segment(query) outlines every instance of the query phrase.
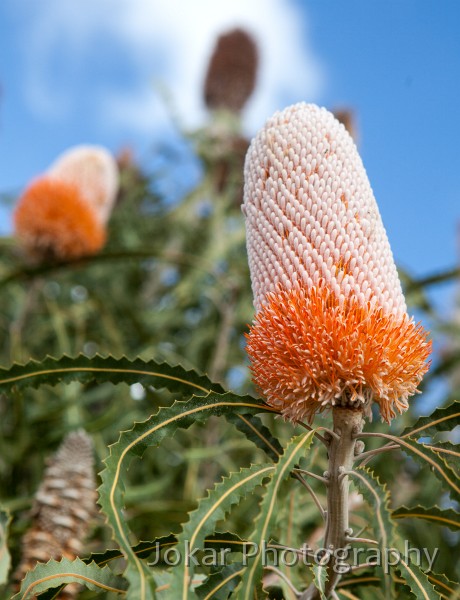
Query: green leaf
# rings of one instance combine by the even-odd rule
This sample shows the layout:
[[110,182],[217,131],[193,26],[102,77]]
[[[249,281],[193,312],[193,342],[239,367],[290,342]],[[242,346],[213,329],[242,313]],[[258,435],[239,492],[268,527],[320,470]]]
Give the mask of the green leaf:
[[234,591],[240,580],[241,575],[244,570],[243,564],[233,563],[210,575],[204,583],[195,590],[197,597],[201,600],[227,600],[232,592]]
[[[177,536],[173,534],[169,534],[150,541],[142,541],[132,547],[132,551],[136,554],[138,558],[148,558],[155,552],[155,561],[160,552],[177,544]],[[227,547],[232,552],[241,552],[241,550],[247,542],[237,535],[230,532],[217,532],[206,537],[204,546],[206,549],[211,548],[218,552]],[[105,565],[113,561],[124,557],[124,554],[118,549],[109,549],[104,552],[91,554],[88,558],[81,559],[86,563],[94,562],[100,566]],[[161,558],[155,565],[148,565],[158,567],[167,567],[167,563]]]
[[[452,499],[460,502],[460,481],[458,476],[441,457],[439,452],[432,449],[432,446],[419,443],[412,439],[407,437],[403,438],[379,432],[378,436],[390,440],[399,445],[402,451],[411,456],[425,467],[428,465],[434,474],[449,493]],[[418,430],[416,432],[418,436]]]
[[420,417],[413,426],[408,427],[402,432],[401,437],[405,438],[409,437],[416,439],[423,437],[431,437],[437,432],[451,430],[455,427],[460,424],[460,402],[456,401],[445,408],[438,408],[429,416]]
[[[376,475],[371,470],[364,467],[361,467],[352,472],[352,480],[355,485],[364,498],[374,510],[371,521],[373,531],[376,538],[379,542],[381,556],[385,556],[388,548],[392,547],[395,537],[394,527],[391,517],[391,511],[389,505],[390,499],[390,495],[386,485],[381,483]],[[386,597],[391,597],[391,582],[386,573],[382,573]]]
[[223,549],[229,549],[233,553],[241,553],[247,546],[248,542],[236,534],[229,532],[216,532],[205,537],[205,549],[211,548],[218,552],[219,552]]
[[320,595],[320,600],[327,600],[326,591],[326,584],[328,580],[327,565],[329,561],[321,561],[317,564],[312,565],[311,570],[313,574],[313,583],[315,587],[318,591]]
[[424,466],[429,466],[434,474],[441,483],[444,488],[448,491],[452,499],[460,502],[460,481],[458,475],[448,466],[439,453],[435,451],[428,445],[419,443],[410,438],[403,439],[405,440],[400,439],[397,443],[399,443],[403,451],[411,456],[418,462]]
[[200,375],[192,370],[187,370],[179,365],[172,366],[152,360],[146,362],[138,358],[131,360],[125,357],[119,358],[96,355],[90,358],[81,354],[74,358],[65,355],[59,358],[47,357],[41,362],[32,360],[23,365],[15,364],[7,369],[0,369],[0,392],[8,392],[14,387],[21,389],[28,387],[38,387],[43,384],[55,385],[61,382],[65,383],[76,381],[83,383],[125,383],[130,384],[137,383],[158,388],[166,388],[172,392],[203,394],[207,394],[211,391],[224,392],[220,384],[212,383],[205,375]]
[[274,464],[268,465],[255,465],[232,474],[225,478],[210,491],[207,497],[200,501],[196,510],[190,513],[188,522],[184,525],[182,533],[178,537],[178,547],[183,559],[180,564],[172,570],[170,592],[172,597],[185,600],[188,598],[190,582],[193,575],[195,564],[194,559],[197,551],[203,547],[205,536],[214,530],[217,522],[224,519],[230,510],[259,485],[275,470]]
[[347,575],[342,579],[338,582],[336,590],[339,591],[343,589],[344,590],[366,587],[381,587],[382,580],[380,576],[375,575],[375,568],[371,571],[367,571],[364,569],[358,573],[360,574]]
[[460,445],[449,442],[436,442],[435,445],[430,445],[431,449],[439,454],[446,463],[450,466],[452,470],[456,472],[458,477],[460,471]]
[[445,575],[428,572],[427,576],[429,580],[434,586],[437,592],[444,598],[448,600],[460,600],[460,583],[450,581]]
[[454,531],[460,529],[460,513],[459,513],[452,509],[442,509],[436,506],[428,508],[417,506],[410,508],[403,506],[393,511],[391,515],[393,519],[414,518],[421,519],[440,525],[445,526]]
[[264,425],[259,417],[252,415],[229,415],[228,420],[235,425],[236,428],[246,435],[246,437],[258,447],[265,451],[268,456],[274,460],[278,460],[279,456],[283,453],[283,448],[278,439],[274,437],[268,428]]
[[39,563],[32,571],[28,572],[21,585],[20,591],[11,600],[28,600],[45,591],[69,583],[78,583],[94,591],[111,591],[117,593],[123,593],[126,588],[126,581],[112,572],[107,566],[102,568],[93,563],[87,564],[78,558],[73,560],[63,558],[59,561],[51,560],[45,564]]
[[398,564],[394,569],[401,574],[401,576],[404,580],[417,600],[440,600],[440,596],[435,589],[433,585],[430,581],[426,573],[416,565],[414,563],[408,564],[400,557]]
[[11,559],[8,547],[8,539],[9,527],[11,519],[9,512],[5,508],[0,508],[0,585],[7,583],[8,574],[11,564]]
[[277,514],[275,510],[278,492],[281,484],[289,475],[303,453],[310,448],[315,432],[314,430],[292,439],[271,474],[270,482],[265,486],[264,495],[256,521],[254,531],[248,540],[253,544],[256,551],[252,557],[247,556],[248,565],[243,575],[237,594],[238,599],[245,600],[253,599],[255,590],[261,589],[262,572],[263,546],[269,542],[270,530],[276,520]]
[[[169,534],[169,535],[158,538],[152,541],[142,541],[132,547],[132,552],[139,558],[147,558],[154,552],[156,553],[169,547],[174,546],[177,542],[177,537],[173,534]],[[99,566],[107,564],[116,559],[123,558],[124,554],[118,549],[109,549],[102,553],[94,553],[89,556],[88,559],[84,558],[84,562],[94,562]],[[165,566],[165,562],[159,561],[158,566]]]
[[133,456],[141,456],[147,447],[157,445],[167,436],[173,436],[177,428],[187,428],[196,422],[203,422],[212,415],[219,416],[238,413],[249,414],[274,411],[261,401],[248,396],[238,396],[232,393],[218,394],[214,392],[204,397],[193,397],[187,401],[176,402],[170,407],[160,409],[154,416],[142,423],[138,423],[130,430],[122,433],[118,441],[110,447],[110,455],[105,461],[106,466],[101,475],[102,483],[99,489],[100,496],[99,503],[113,531],[115,538],[128,561],[126,575],[130,585],[127,597],[136,600],[147,600],[152,598],[150,586],[155,586],[151,570],[133,551],[130,542],[131,532],[123,512],[123,496],[124,490],[123,477],[127,469],[129,460]]

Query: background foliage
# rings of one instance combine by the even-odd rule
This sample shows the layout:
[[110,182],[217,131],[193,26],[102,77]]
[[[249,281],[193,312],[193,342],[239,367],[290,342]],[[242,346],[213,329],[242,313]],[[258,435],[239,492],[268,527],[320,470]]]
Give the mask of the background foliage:
[[[242,194],[242,162],[247,144],[233,115],[217,112],[204,130],[184,134],[200,161],[203,176],[196,188],[175,204],[159,190],[158,181],[165,173],[143,173],[128,152],[119,157],[123,185],[110,224],[109,243],[100,255],[72,263],[28,265],[13,239],[3,239],[0,261],[0,363],[4,366],[52,357],[82,356],[80,364],[98,365],[96,356],[115,357],[124,369],[145,369],[129,359],[172,363],[207,374],[217,395],[229,388],[240,394],[252,393],[244,350],[244,333],[253,316],[252,299],[245,247],[244,223],[240,210]],[[38,387],[4,386],[0,399],[0,485],[2,506],[11,514],[8,543],[13,565],[19,561],[20,540],[30,523],[29,507],[43,476],[45,462],[69,431],[83,427],[94,440],[98,473],[108,468],[109,446],[117,442],[121,431],[131,430],[134,423],[146,421],[157,409],[191,397],[188,385],[172,387],[159,379],[112,374],[99,378],[45,377]],[[139,541],[181,533],[181,523],[222,477],[234,472],[242,480],[249,474],[242,467],[253,469],[265,459],[263,450],[254,446],[247,430],[215,415],[206,421],[199,419],[163,439],[157,448],[147,450],[142,461],[133,460],[126,475],[125,516]],[[372,470],[387,486],[390,506],[450,506],[434,474],[398,451],[390,455],[374,456]],[[432,323],[434,337],[449,327],[452,340],[437,357],[428,379],[433,387],[442,380],[446,405],[457,395],[459,360],[456,323],[447,323],[429,303],[428,288],[459,274],[455,268],[419,282],[402,273],[410,307]],[[319,540],[324,530],[320,516],[305,489],[275,478],[287,498],[280,506],[275,529],[288,545],[299,546],[306,540]],[[425,520],[405,520],[403,508],[399,513],[400,537],[410,539],[413,546],[441,548],[435,569],[454,581],[460,546],[458,529],[426,524]],[[237,531],[243,539],[251,533],[261,500],[262,472],[245,499],[227,519],[223,531]],[[294,459],[292,436],[303,433],[268,414],[261,418],[286,447],[285,464]],[[84,555],[116,547],[110,530],[102,517],[97,517]],[[352,526],[358,530],[372,521],[372,510],[357,497]],[[410,411],[393,425],[397,433],[414,420],[423,403],[423,396],[412,400]],[[276,574],[267,573],[267,581],[273,580],[273,598],[293,596]],[[114,597],[112,592],[84,590],[81,598]],[[327,463],[315,444],[312,449],[319,473]],[[456,442],[456,435],[434,432],[433,440]],[[376,598],[376,588],[363,588],[361,598]],[[311,483],[322,501],[325,494],[319,481]],[[164,166],[176,159],[165,150]],[[375,421],[371,431],[389,431]],[[1,514],[1,528],[6,531],[8,516]],[[300,571],[295,582],[300,586],[303,580]],[[458,472],[458,461],[450,464]],[[215,524],[222,524],[223,512]]]

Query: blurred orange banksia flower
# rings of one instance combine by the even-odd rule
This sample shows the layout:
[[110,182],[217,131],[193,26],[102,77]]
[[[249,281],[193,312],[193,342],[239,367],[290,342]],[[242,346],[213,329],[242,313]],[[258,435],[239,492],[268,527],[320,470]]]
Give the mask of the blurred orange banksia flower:
[[346,406],[368,410],[372,401],[379,403],[382,418],[387,421],[408,408],[408,397],[414,394],[429,365],[427,361],[431,350],[426,331],[409,317],[389,242],[364,168],[354,143],[344,126],[327,110],[310,104],[300,103],[275,114],[253,140],[246,157],[244,213],[246,218],[247,245],[256,316],[247,338],[247,349],[254,381],[269,403],[288,418],[312,420],[315,414],[333,406]]
[[40,260],[47,258],[62,260],[74,259],[98,252],[106,241],[106,225],[114,203],[118,188],[118,170],[115,160],[106,149],[95,146],[77,146],[62,154],[44,175],[38,178],[28,187],[19,201],[14,214],[15,230],[24,248],[32,258]]

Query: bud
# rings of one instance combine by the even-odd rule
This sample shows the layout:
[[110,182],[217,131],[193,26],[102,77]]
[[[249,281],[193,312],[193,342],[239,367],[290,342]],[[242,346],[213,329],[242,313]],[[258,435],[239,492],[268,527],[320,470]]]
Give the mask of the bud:
[[428,366],[427,361],[431,348],[426,332],[409,317],[389,243],[367,176],[353,140],[343,125],[329,112],[314,105],[300,103],[275,114],[253,140],[246,157],[244,213],[246,217],[247,245],[256,314],[247,345],[254,381],[269,403],[288,418],[311,420],[316,413],[336,405],[367,409],[372,401],[378,402],[383,419],[387,421],[408,408],[408,397],[414,394]]
[[206,105],[210,110],[225,109],[238,114],[243,108],[253,91],[255,86],[258,63],[258,54],[256,45],[251,36],[241,29],[234,29],[219,37],[208,67],[204,88],[204,97]]

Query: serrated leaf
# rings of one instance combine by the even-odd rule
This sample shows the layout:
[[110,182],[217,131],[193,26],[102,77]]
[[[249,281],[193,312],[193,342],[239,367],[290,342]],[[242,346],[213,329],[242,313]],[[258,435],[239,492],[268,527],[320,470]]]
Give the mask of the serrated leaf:
[[298,462],[302,453],[309,449],[313,440],[315,429],[303,435],[293,438],[286,448],[272,472],[270,481],[265,487],[264,494],[256,520],[255,529],[249,540],[257,551],[252,557],[247,556],[248,560],[248,565],[243,575],[241,583],[237,591],[237,597],[242,600],[249,600],[254,598],[254,591],[261,588],[262,572],[262,554],[263,544],[268,542],[270,528],[276,520],[275,506],[280,485],[290,474],[296,462]]
[[408,564],[400,557],[397,567],[395,569],[401,576],[417,600],[440,600],[440,596],[436,591],[433,585],[430,581],[427,575],[421,568],[414,564]]
[[404,438],[410,437],[416,439],[423,437],[431,437],[437,432],[451,430],[456,426],[460,424],[460,402],[456,401],[445,408],[438,408],[429,416],[420,417],[413,426],[406,427],[400,436]]
[[11,564],[11,559],[8,547],[8,535],[11,518],[9,512],[5,509],[0,507],[0,585],[7,583],[8,574]]
[[430,448],[434,451],[438,453],[441,457],[452,469],[459,477],[460,471],[460,445],[449,442],[436,442],[435,445],[430,445]]
[[141,456],[147,447],[157,445],[167,436],[172,436],[178,428],[187,428],[196,422],[203,422],[212,415],[219,416],[238,413],[248,414],[274,411],[261,401],[248,396],[238,396],[232,393],[218,394],[214,392],[204,397],[194,397],[184,402],[175,402],[172,406],[160,409],[154,416],[142,423],[138,423],[130,430],[122,433],[118,441],[110,447],[110,455],[105,461],[106,466],[101,475],[102,483],[99,489],[100,496],[99,503],[114,533],[114,537],[127,559],[126,577],[130,583],[127,599],[148,600],[152,598],[150,586],[155,586],[151,571],[147,566],[134,552],[129,541],[131,533],[123,513],[123,494],[124,490],[123,477],[127,469],[129,459],[133,456]]
[[253,415],[229,415],[228,420],[234,424],[236,428],[246,435],[246,437],[265,452],[268,456],[274,460],[277,460],[284,450],[278,439],[274,437],[268,428],[262,423],[261,419]]
[[443,459],[438,452],[433,451],[430,446],[416,442],[410,438],[403,440],[398,440],[402,450],[413,457],[416,461],[425,466],[429,465],[433,473],[449,493],[452,499],[460,502],[460,481],[458,476]]
[[204,583],[195,590],[197,597],[201,600],[227,600],[238,584],[244,568],[241,564],[233,563],[210,575]]
[[460,481],[458,476],[442,458],[439,453],[433,450],[431,446],[419,443],[412,439],[407,437],[404,439],[389,434],[379,433],[379,437],[385,438],[399,445],[402,451],[411,456],[424,467],[429,466],[433,473],[449,493],[452,499],[460,502]]
[[[170,535],[160,537],[152,541],[142,541],[132,547],[132,552],[139,558],[147,558],[154,552],[159,553],[166,548],[174,546],[177,542],[177,537],[173,534],[168,534]],[[86,562],[91,562],[93,561],[100,566],[107,564],[112,561],[118,559],[123,558],[124,554],[118,549],[109,549],[102,553],[92,553],[88,559],[82,559]],[[159,561],[158,566],[165,566],[165,563]]]
[[195,565],[193,560],[186,560],[187,556],[193,558],[197,550],[203,547],[205,536],[214,529],[217,522],[224,519],[230,510],[259,485],[274,471],[274,465],[254,465],[226,477],[209,492],[207,497],[200,501],[196,510],[189,514],[189,520],[183,527],[183,531],[178,537],[178,545],[184,559],[172,572],[171,579],[171,591],[172,597],[186,599],[188,598],[190,582],[193,574]]
[[451,581],[444,575],[430,572],[426,574],[429,580],[434,586],[436,590],[441,596],[443,598],[450,600],[460,600],[460,583]]
[[[148,558],[154,552],[159,552],[164,549],[175,545],[177,541],[176,536],[170,534],[167,536],[163,536],[152,541],[142,541],[132,548],[133,553],[139,558]],[[82,559],[85,564],[94,563],[99,566],[104,566],[113,561],[124,557],[124,554],[118,549],[109,549],[101,553],[94,553],[89,556]],[[40,600],[55,600],[58,596],[59,591],[62,587],[54,589],[50,592],[45,592],[40,595]],[[158,566],[167,566],[163,560],[158,560]],[[156,582],[157,578],[155,572],[153,576]]]
[[328,580],[327,565],[328,561],[320,561],[319,563],[312,565],[311,570],[313,574],[313,583],[315,587],[318,591],[320,596],[320,600],[327,600],[326,591],[326,584]]
[[[205,549],[211,548],[218,552],[224,548],[228,548],[232,552],[240,552],[247,542],[237,535],[230,532],[217,532],[206,537],[204,545]],[[177,535],[171,534],[150,541],[142,541],[132,547],[132,551],[140,558],[148,558],[155,551],[155,560],[160,555],[161,551],[174,546],[177,544]],[[88,558],[83,558],[84,563],[95,562],[99,567],[125,556],[119,549],[109,549],[104,552],[91,554]],[[148,566],[163,567],[167,567],[167,563],[160,558],[153,566],[150,562]]]
[[[155,582],[156,588],[156,592],[160,593],[166,591],[169,585],[168,583],[169,579],[169,571],[165,570],[161,570],[155,569],[153,572],[153,577]],[[165,596],[160,596],[163,597]]]
[[337,585],[337,590],[341,590],[344,588],[352,588],[350,589],[359,588],[365,586],[381,586],[381,577],[377,576],[372,572],[364,573],[357,575],[348,575],[339,581]]
[[236,534],[229,532],[216,532],[205,537],[205,549],[211,548],[218,552],[222,549],[228,549],[232,552],[242,552],[245,547],[247,547],[248,542]]
[[112,572],[108,567],[100,567],[93,563],[87,564],[78,558],[73,560],[63,558],[59,561],[51,560],[45,564],[39,563],[33,570],[29,571],[21,584],[20,590],[11,600],[28,600],[45,591],[69,583],[78,583],[94,591],[109,591],[122,594],[126,588],[126,581]]
[[393,519],[413,518],[422,519],[440,525],[445,526],[454,531],[460,529],[460,513],[459,513],[452,509],[442,509],[436,506],[428,508],[417,506],[410,508],[403,506],[393,511],[391,515]]
[[[395,536],[393,523],[391,519],[391,511],[389,505],[390,499],[390,495],[386,485],[381,483],[376,475],[369,468],[361,467],[353,471],[352,478],[353,482],[366,501],[374,508],[373,518],[371,519],[373,531],[376,538],[379,542],[381,556],[384,556],[388,548],[393,545]],[[391,590],[390,589],[391,582],[389,577],[383,576],[386,597],[390,597]]]
[[201,375],[192,370],[187,370],[179,365],[172,366],[165,362],[161,363],[153,360],[147,361],[137,358],[133,360],[126,357],[118,358],[96,355],[90,358],[81,354],[73,358],[66,355],[59,358],[47,357],[42,361],[32,360],[23,365],[14,363],[9,369],[0,369],[0,392],[7,392],[13,387],[20,389],[28,387],[38,387],[43,384],[54,385],[62,382],[66,383],[76,381],[83,383],[125,383],[129,384],[138,383],[159,388],[166,388],[172,392],[203,394],[207,394],[211,391],[223,393],[223,389],[219,384],[211,382],[205,375]]

